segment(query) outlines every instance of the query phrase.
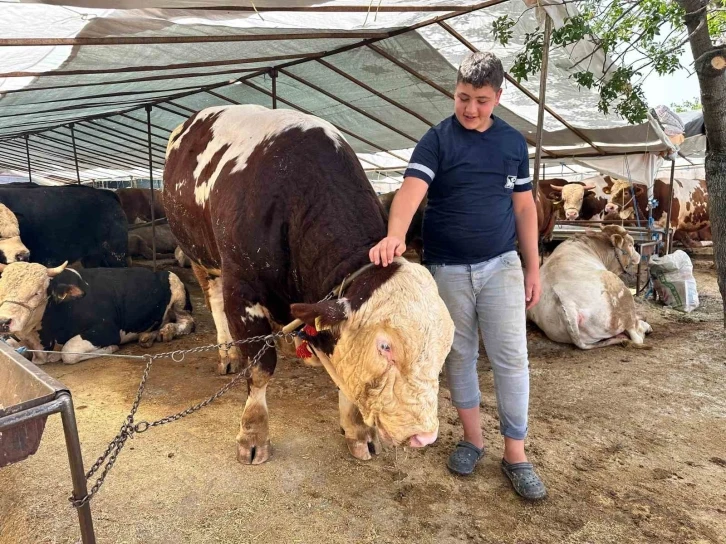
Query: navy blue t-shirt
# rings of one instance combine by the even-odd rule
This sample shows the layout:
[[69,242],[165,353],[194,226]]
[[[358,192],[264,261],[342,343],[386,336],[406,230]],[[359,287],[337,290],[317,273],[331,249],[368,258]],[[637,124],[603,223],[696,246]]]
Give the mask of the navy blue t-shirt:
[[423,262],[429,264],[472,264],[488,260],[515,249],[516,232],[511,193],[531,190],[527,142],[521,134],[501,119],[492,116],[492,125],[484,132],[465,129],[453,115],[428,131],[416,146],[404,175],[419,178],[429,184],[427,205],[423,223]]

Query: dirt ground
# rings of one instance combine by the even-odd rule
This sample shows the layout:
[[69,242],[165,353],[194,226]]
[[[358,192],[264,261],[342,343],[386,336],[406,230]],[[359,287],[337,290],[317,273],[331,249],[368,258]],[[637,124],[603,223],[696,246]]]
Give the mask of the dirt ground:
[[[274,457],[263,466],[242,466],[235,461],[235,437],[247,387],[238,387],[196,415],[135,437],[125,448],[91,507],[99,543],[458,543],[726,543],[726,352],[722,315],[714,271],[707,264],[696,271],[702,307],[687,316],[646,302],[638,305],[655,332],[646,340],[652,351],[614,347],[587,352],[550,342],[535,329],[528,334],[531,357],[531,404],[528,452],[548,486],[549,498],[536,505],[517,499],[499,468],[502,446],[498,431],[491,373],[485,356],[481,356],[482,421],[489,452],[469,479],[448,473],[444,461],[460,435],[445,383],[440,392],[441,439],[425,450],[391,449],[367,463],[350,458],[339,431],[336,390],[324,371],[282,357],[267,392]],[[80,543],[77,517],[66,499],[72,489],[59,416],[50,417],[39,451],[26,461],[0,470],[0,544]],[[71,388],[86,465],[90,466],[118,430],[130,408],[142,370],[142,361],[102,358],[70,366],[50,364],[43,368]],[[231,378],[214,375],[216,352],[207,352],[178,363],[160,359],[153,368],[137,419],[156,419],[181,410],[213,394]],[[192,289],[198,326],[196,333],[168,345],[154,345],[151,353],[214,343],[213,324],[188,269],[179,273]],[[121,353],[139,354],[145,351],[133,344]]]

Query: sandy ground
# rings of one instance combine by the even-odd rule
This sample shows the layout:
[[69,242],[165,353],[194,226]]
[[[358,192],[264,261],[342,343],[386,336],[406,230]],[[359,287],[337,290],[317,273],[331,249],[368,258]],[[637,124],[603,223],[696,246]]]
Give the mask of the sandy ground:
[[[532,386],[528,452],[549,487],[550,498],[538,504],[527,504],[515,496],[498,466],[502,450],[488,361],[481,356],[482,422],[489,450],[471,478],[454,477],[445,468],[445,460],[460,435],[444,382],[440,395],[441,438],[426,450],[390,449],[368,463],[351,459],[339,432],[336,389],[323,370],[305,367],[294,359],[281,359],[268,393],[274,454],[265,466],[242,466],[235,461],[235,436],[247,388],[238,387],[196,415],[135,437],[123,451],[92,506],[97,537],[100,543],[458,543],[726,543],[726,348],[720,302],[714,271],[706,265],[696,271],[702,307],[686,316],[648,303],[639,306],[655,330],[646,343],[654,348],[647,351],[614,347],[587,352],[548,341],[539,331],[529,331]],[[0,544],[79,543],[77,519],[67,500],[71,485],[59,416],[50,417],[39,452],[27,460],[0,470]],[[104,358],[69,366],[50,364],[44,369],[72,389],[86,467],[102,452],[127,415],[142,371],[141,361]],[[154,419],[176,412],[214,393],[231,378],[213,374],[217,353],[209,352],[175,363],[165,359],[155,364],[137,419]],[[214,343],[213,324],[188,270],[181,273],[192,289],[198,323],[197,333],[168,345],[154,345],[151,353]],[[125,347],[122,353],[143,354],[139,345]]]

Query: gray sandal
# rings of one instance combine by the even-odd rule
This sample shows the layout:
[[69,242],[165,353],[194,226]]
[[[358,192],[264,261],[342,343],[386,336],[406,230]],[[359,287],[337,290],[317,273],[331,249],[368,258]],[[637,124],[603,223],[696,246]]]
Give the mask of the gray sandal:
[[547,494],[546,487],[535,471],[531,462],[507,463],[503,458],[501,464],[503,471],[507,476],[511,482],[516,492],[522,497],[529,500],[539,500],[544,498]]
[[479,448],[467,441],[462,440],[458,442],[455,449],[448,458],[447,463],[449,470],[459,475],[470,475],[473,471],[478,461],[484,456],[485,450]]

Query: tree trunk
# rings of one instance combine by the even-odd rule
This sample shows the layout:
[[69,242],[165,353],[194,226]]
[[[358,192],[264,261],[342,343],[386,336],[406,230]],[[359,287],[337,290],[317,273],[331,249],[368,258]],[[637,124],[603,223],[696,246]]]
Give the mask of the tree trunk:
[[[714,47],[706,23],[706,12],[707,0],[677,0],[679,5],[686,11],[685,21],[690,37],[690,43],[700,87],[701,99],[708,145],[705,163],[706,182],[709,194],[709,213],[713,238],[714,257],[722,300],[726,302],[726,75],[726,61],[723,55],[723,47]],[[726,307],[724,313],[724,325],[726,328]]]

